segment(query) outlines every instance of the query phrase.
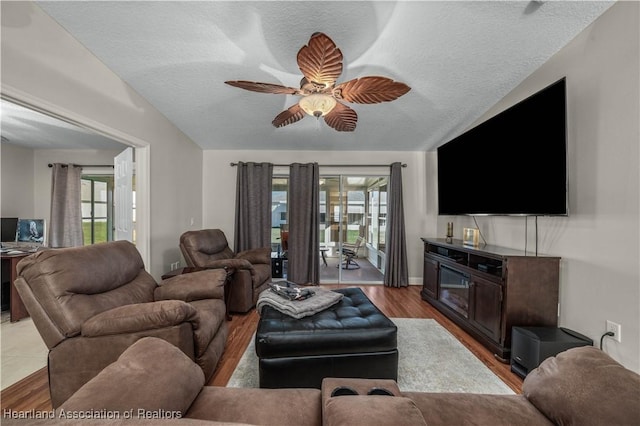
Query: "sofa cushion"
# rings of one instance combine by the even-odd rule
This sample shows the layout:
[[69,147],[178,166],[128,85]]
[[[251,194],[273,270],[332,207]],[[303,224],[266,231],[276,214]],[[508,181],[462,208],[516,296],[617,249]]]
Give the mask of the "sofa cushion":
[[204,385],[204,375],[200,367],[196,364],[178,348],[161,339],[150,337],[146,337],[139,340],[127,349],[120,357],[83,386],[57,409],[57,418],[61,417],[61,411],[68,412],[91,410],[98,411],[103,410],[111,412],[124,413],[132,410],[136,413],[140,410],[170,413],[175,417],[183,416]]
[[323,426],[365,425],[370,426],[382,425],[395,426],[418,426],[427,424],[420,411],[412,400],[408,398],[393,396],[346,395],[329,398],[323,408]]
[[570,349],[543,361],[540,366],[528,374],[523,384],[523,393],[534,406],[556,424],[571,425],[640,425],[640,375],[625,368],[599,349],[588,346]]
[[168,300],[148,303],[124,305],[99,314],[86,321],[82,326],[82,336],[91,337],[134,332],[168,327],[195,320],[197,316],[197,310],[188,303],[177,300]]
[[429,426],[472,425],[483,426],[487,425],[496,426],[520,426],[533,425],[552,426],[551,422],[521,395],[496,395],[486,394],[450,393],[403,392],[404,397],[412,399],[421,412],[425,420]]
[[320,390],[316,389],[303,388],[295,389],[266,389],[205,386],[186,414],[188,418],[221,421],[240,422],[258,425],[279,425],[318,426],[322,425]]

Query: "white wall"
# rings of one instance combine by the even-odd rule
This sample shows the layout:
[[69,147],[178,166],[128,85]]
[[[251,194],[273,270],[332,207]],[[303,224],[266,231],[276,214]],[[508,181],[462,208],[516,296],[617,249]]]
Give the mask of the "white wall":
[[1,42],[2,56],[2,93],[48,111],[54,110],[61,115],[102,131],[120,141],[129,141],[132,145],[149,147],[150,155],[150,216],[150,261],[146,268],[157,278],[169,268],[169,264],[180,259],[178,244],[180,234],[193,223],[199,225],[202,220],[202,150],[47,15],[34,2],[1,2],[2,14]]
[[[312,151],[262,151],[204,150],[203,179],[205,190],[203,196],[203,227],[208,228],[221,228],[232,247],[234,239],[236,180],[237,168],[229,166],[231,162],[245,161],[270,162],[277,164],[316,162],[321,165],[350,164],[361,164],[388,165],[397,161],[408,164],[403,170],[403,194],[407,242],[409,278],[411,283],[422,283],[422,255],[423,247],[420,238],[428,220],[425,209],[426,202],[425,181],[425,154],[421,152],[334,152]],[[389,167],[363,168],[320,167],[320,174],[336,174],[341,173],[358,174],[370,174],[389,173]],[[288,172],[287,168],[275,167],[274,174],[284,171]]]
[[[478,121],[483,121],[510,106],[563,77],[567,78],[569,185],[569,217],[539,218],[539,253],[562,257],[560,291],[560,325],[581,332],[594,340],[597,347],[607,319],[622,324],[622,343],[605,339],[605,351],[630,369],[640,372],[640,346],[639,195],[640,87],[639,28],[640,2],[618,2],[513,91]],[[524,249],[525,218],[477,217],[479,225],[488,243],[519,249]],[[468,218],[442,217],[438,221],[439,237],[444,235],[447,221],[454,220],[457,231],[474,223]],[[534,219],[529,219],[528,249],[534,249]]]
[[19,147],[8,143],[3,142],[0,147],[1,167],[0,179],[1,181],[1,211],[0,215],[3,217],[35,217],[34,205],[35,197],[33,192],[34,180],[34,152],[32,149]]

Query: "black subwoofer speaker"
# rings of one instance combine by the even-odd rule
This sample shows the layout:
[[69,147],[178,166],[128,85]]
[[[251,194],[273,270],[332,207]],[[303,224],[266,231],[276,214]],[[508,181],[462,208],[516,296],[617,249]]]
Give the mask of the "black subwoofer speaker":
[[511,371],[523,378],[532,370],[538,366],[547,358],[574,347],[593,345],[593,341],[587,337],[576,332],[565,328],[547,327],[513,327],[512,332],[511,359]]

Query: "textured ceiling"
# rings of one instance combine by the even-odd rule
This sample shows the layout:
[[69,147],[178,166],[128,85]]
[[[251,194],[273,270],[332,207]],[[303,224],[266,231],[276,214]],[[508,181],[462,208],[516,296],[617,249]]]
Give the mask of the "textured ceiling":
[[38,149],[105,149],[122,150],[126,146],[91,131],[80,128],[75,125],[4,100],[0,100],[2,141],[27,148]]
[[[202,1],[82,2],[48,1],[37,4],[203,149],[387,150],[408,151],[433,149],[464,130],[607,9],[613,2],[554,1],[540,2],[513,1],[410,1],[394,2],[372,1],[260,1]],[[337,45],[344,55],[344,71],[338,82],[369,75],[383,75],[408,84],[413,90],[394,102],[372,105],[349,105],[358,112],[358,128],[352,133],[337,132],[311,116],[278,130],[271,125],[272,118],[298,100],[290,96],[249,92],[223,84],[227,80],[250,80],[297,87],[301,77],[295,55],[315,31],[325,32]]]

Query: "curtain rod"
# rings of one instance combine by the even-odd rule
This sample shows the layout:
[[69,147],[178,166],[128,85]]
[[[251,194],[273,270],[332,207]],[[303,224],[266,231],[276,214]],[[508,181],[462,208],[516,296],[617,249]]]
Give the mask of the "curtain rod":
[[[74,167],[78,167],[97,168],[106,168],[110,167],[112,168],[115,166],[113,165],[83,165],[73,164]],[[48,165],[49,168],[52,168],[54,164],[50,163]],[[66,164],[62,164],[62,168],[67,167],[69,166]]]
[[[391,164],[319,164],[319,167],[389,167]],[[274,167],[282,167],[289,166],[292,164],[273,164]],[[234,167],[238,165],[238,163],[231,162],[229,166]],[[408,165],[404,163],[400,165],[405,169]]]

